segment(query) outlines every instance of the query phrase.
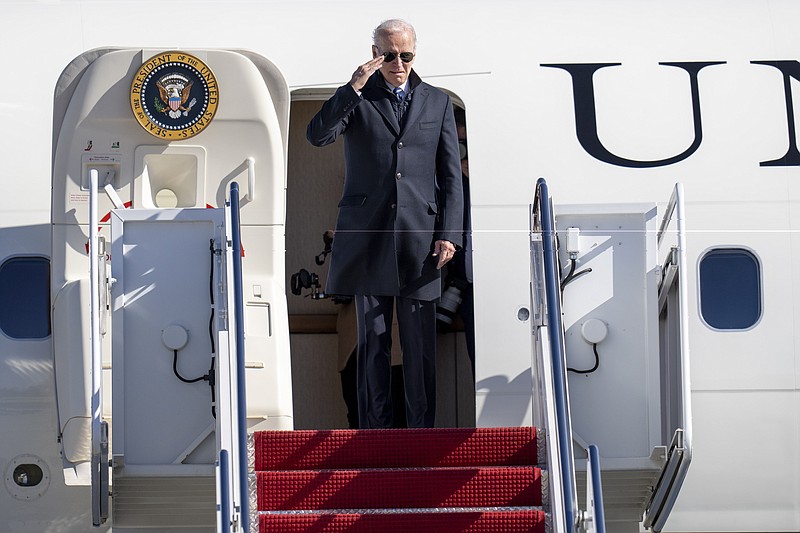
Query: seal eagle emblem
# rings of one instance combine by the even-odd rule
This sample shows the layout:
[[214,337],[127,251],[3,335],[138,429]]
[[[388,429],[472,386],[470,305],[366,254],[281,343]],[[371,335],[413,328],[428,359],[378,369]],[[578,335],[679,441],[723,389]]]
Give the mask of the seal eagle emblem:
[[132,82],[130,95],[131,108],[138,123],[150,134],[163,139],[172,140],[188,139],[200,133],[209,125],[216,111],[218,100],[218,92],[216,78],[208,66],[198,57],[184,52],[172,51],[156,55],[145,61],[138,70]]
[[185,76],[174,74],[169,74],[156,82],[161,101],[170,109],[162,108],[162,112],[166,113],[172,118],[179,118],[182,114],[187,117],[189,112],[196,102],[196,98],[193,98],[186,108],[184,107],[191,93],[193,82],[188,80]]

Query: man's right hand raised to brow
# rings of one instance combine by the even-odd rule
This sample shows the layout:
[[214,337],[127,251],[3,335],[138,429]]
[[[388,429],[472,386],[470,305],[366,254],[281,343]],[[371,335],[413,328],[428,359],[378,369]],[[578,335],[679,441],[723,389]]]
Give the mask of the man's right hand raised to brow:
[[383,65],[383,56],[379,55],[356,69],[351,78],[350,84],[357,92],[362,89],[371,75]]

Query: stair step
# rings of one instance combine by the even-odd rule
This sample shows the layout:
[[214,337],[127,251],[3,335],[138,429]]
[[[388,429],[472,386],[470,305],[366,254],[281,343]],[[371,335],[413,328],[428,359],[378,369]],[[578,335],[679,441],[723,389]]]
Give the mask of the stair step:
[[486,428],[262,431],[254,435],[255,484],[258,501],[258,520],[261,531],[336,533],[428,533],[545,533],[548,519],[542,499],[547,472],[535,466],[544,458],[544,440],[534,427]]
[[535,428],[527,427],[506,428],[451,428],[419,429],[262,431],[255,435],[255,471],[272,470],[302,470],[348,468],[395,468],[532,465],[538,465],[538,447],[541,443]]
[[359,509],[402,508],[540,506],[541,504],[541,470],[534,467],[467,467],[459,468],[292,471],[257,472],[259,510]]
[[279,531],[283,533],[299,533],[312,531],[316,533],[407,533],[411,532],[422,533],[545,533],[545,512],[538,510],[515,510],[473,510],[446,512],[414,513],[323,513],[279,514],[265,513],[259,514],[259,523],[260,531]]
[[119,528],[150,528],[154,531],[173,528],[184,528],[196,531],[213,528],[216,522],[215,507],[215,477],[211,476],[148,476],[144,477],[120,476],[114,479],[112,509],[115,530]]

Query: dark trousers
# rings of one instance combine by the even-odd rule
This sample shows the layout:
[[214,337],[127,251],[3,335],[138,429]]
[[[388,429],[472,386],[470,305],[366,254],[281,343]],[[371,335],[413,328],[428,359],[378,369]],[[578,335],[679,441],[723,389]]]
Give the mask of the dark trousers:
[[[346,365],[340,372],[340,378],[343,398],[347,409],[346,415],[349,429],[359,429],[357,390],[357,349],[354,349]],[[403,370],[402,365],[392,365],[391,371],[392,375],[391,381],[393,413],[393,428],[406,428],[404,385]]]
[[435,415],[436,397],[435,369],[436,365],[436,303],[400,297],[358,295],[354,297],[358,324],[357,381],[359,428],[388,428],[393,427],[391,373],[391,332],[395,302],[397,309],[400,341],[403,355],[403,374],[404,378],[406,418],[408,427],[433,427]]

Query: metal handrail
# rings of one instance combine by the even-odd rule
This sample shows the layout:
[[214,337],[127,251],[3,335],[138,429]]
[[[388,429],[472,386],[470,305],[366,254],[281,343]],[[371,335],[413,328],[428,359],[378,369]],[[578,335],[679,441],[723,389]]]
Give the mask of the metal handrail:
[[[678,207],[680,211],[678,216],[682,225],[682,213],[683,209],[682,200],[682,186],[679,182],[675,188],[666,207],[664,216],[663,217],[657,233],[657,244],[660,246],[667,229]],[[678,206],[679,200],[682,205]],[[680,187],[680,194],[678,191]]]
[[690,357],[688,335],[689,328],[688,309],[688,263],[686,255],[686,244],[685,211],[683,187],[681,183],[676,183],[660,226],[657,237],[659,247],[673,219],[676,224],[676,234],[677,246],[672,253],[677,256],[678,310],[678,326],[680,333],[680,358],[682,411],[681,415],[683,428],[676,429],[668,450],[668,460],[658,484],[658,489],[651,497],[648,508],[653,513],[645,518],[645,526],[652,526],[653,531],[658,532],[663,528],[676,500],[692,459],[692,427]]
[[681,366],[682,397],[683,443],[689,457],[691,456],[692,431],[690,370],[688,333],[689,329],[688,306],[688,268],[685,220],[685,210],[683,186],[681,183],[676,183],[658,233],[658,244],[660,245],[668,226],[674,218],[676,225],[678,279],[679,316],[680,340]]
[[106,522],[108,514],[107,509],[108,472],[107,451],[107,426],[102,420],[102,355],[100,293],[100,266],[99,257],[100,247],[98,209],[98,192],[99,174],[97,169],[90,169],[90,175],[89,244],[90,266],[90,312],[91,334],[91,415],[91,463],[92,509],[93,526],[99,526]]
[[587,513],[589,513],[594,533],[606,533],[602,490],[601,475],[599,456],[599,450],[597,446],[593,444],[588,446],[587,454],[588,458],[587,479],[589,481],[587,489]]
[[219,460],[220,500],[221,529],[219,533],[230,533],[231,529],[230,521],[227,518],[231,516],[230,511],[230,497],[229,474],[229,458],[228,451],[224,449],[219,451]]
[[554,397],[557,423],[559,456],[561,457],[561,474],[563,486],[565,521],[569,532],[575,531],[577,511],[577,497],[567,385],[566,366],[560,296],[560,287],[556,265],[558,260],[555,245],[556,235],[547,184],[545,178],[540,178],[536,185],[536,196],[541,216],[545,292],[547,308],[547,326],[550,342],[553,373]]
[[681,331],[685,333],[681,335],[681,360],[682,382],[684,386],[682,391],[683,407],[683,439],[688,461],[691,457],[692,426],[691,411],[691,390],[688,333],[689,329],[688,312],[688,263],[686,255],[686,243],[685,212],[683,188],[682,183],[677,183],[673,195],[675,199],[678,248],[678,260],[682,275],[679,275],[678,286],[680,303],[679,314],[679,320]]
[[250,532],[248,463],[247,450],[247,423],[245,373],[244,334],[244,310],[242,294],[242,275],[240,217],[239,187],[237,183],[233,182],[230,187],[230,192],[233,276],[234,284],[233,288],[235,301],[234,310],[236,333],[236,357],[238,444],[239,472],[241,519],[242,531],[246,533]]

